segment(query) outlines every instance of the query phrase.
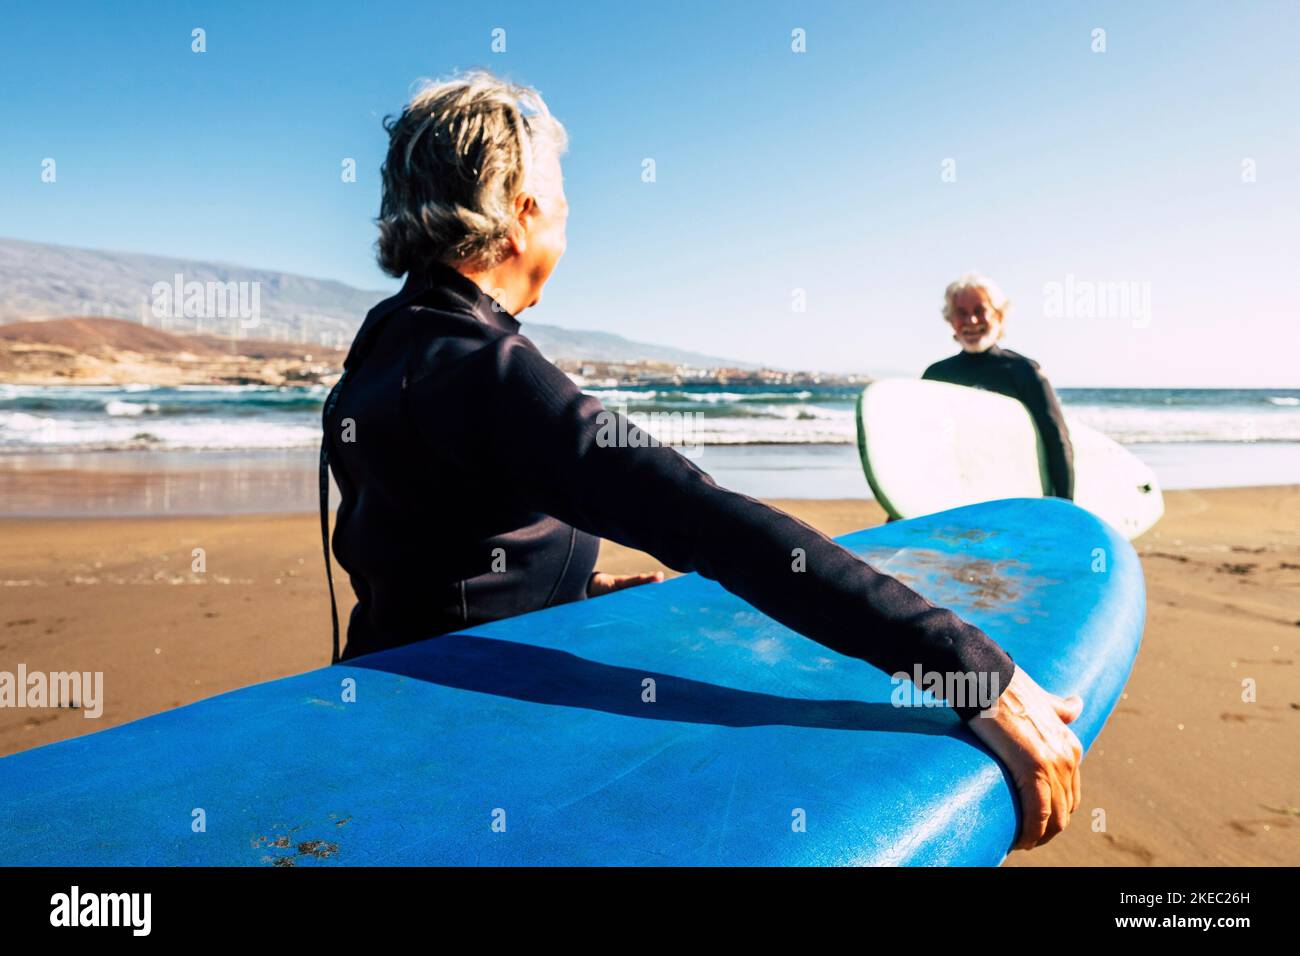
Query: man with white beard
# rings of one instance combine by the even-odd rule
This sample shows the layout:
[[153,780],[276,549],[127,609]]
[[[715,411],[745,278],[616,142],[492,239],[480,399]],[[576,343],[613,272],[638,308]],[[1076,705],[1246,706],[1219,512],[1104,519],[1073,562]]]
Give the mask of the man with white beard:
[[1051,486],[1046,493],[1065,499],[1073,498],[1073,451],[1066,423],[1054,390],[1036,362],[1018,353],[1001,348],[997,343],[1002,338],[1009,301],[994,281],[974,273],[967,273],[946,287],[943,315],[953,330],[953,338],[962,346],[962,352],[927,367],[922,378],[993,391],[1020,401],[1028,410],[1043,441]]

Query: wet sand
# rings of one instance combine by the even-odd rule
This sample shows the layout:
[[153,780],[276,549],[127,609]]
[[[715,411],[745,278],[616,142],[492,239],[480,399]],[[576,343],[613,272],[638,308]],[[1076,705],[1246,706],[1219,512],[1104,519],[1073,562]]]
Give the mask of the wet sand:
[[[1300,864],[1300,486],[1169,492],[1166,519],[1137,543],[1146,569],[1149,611],[1145,642],[1127,692],[1084,765],[1084,812],[1047,848],[1012,854],[1007,865]],[[0,519],[0,669],[104,671],[104,717],[90,721],[75,710],[0,709],[0,755],[86,733],[256,682],[329,663],[329,617],[315,514],[134,518]],[[880,523],[884,517],[874,502],[842,499],[775,502],[831,535]],[[650,557],[606,543],[600,569],[621,572],[660,567]],[[1240,687],[1247,676],[1258,684],[1258,701],[1244,704]],[[1105,811],[1105,832],[1091,827],[1097,809]],[[195,571],[195,548],[201,548],[206,569]],[[351,603],[350,588],[342,581],[343,613]]]

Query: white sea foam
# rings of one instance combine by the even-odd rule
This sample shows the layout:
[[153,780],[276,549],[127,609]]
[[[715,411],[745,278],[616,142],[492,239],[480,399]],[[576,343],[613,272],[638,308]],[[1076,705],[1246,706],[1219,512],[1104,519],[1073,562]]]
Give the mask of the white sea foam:
[[113,417],[134,417],[149,413],[155,413],[159,411],[159,405],[155,403],[140,403],[111,400],[104,404],[105,413]]
[[[847,444],[856,441],[855,423],[851,416],[845,418],[814,420],[796,420],[784,417],[760,418],[702,418],[693,420],[690,431],[691,443],[703,445],[789,444]],[[634,412],[626,417],[640,427],[647,427],[647,417]]]
[[[319,441],[320,403],[328,389],[249,385],[159,387],[141,386],[0,386],[0,451],[93,449],[256,449],[312,447]],[[730,388],[702,391],[658,386],[641,390],[629,387],[591,390],[608,408],[625,410],[634,422],[644,422],[646,415],[684,414],[691,418],[690,442],[703,445],[855,444],[854,390],[813,388],[790,391]],[[1300,443],[1300,397],[1288,390],[1213,393],[1166,390],[1091,390],[1064,405],[1070,416],[1125,444],[1236,443]]]
[[70,419],[16,412],[0,414],[0,449],[7,451],[100,450],[124,450],[146,448],[165,450],[268,449],[311,447],[320,441],[319,425],[312,422],[227,420],[177,416],[170,419],[151,419],[147,424],[130,417],[88,419]]
[[1065,408],[1070,415],[1122,444],[1208,442],[1300,442],[1300,412],[1290,412],[1281,408],[1221,407],[1206,407],[1079,405]]

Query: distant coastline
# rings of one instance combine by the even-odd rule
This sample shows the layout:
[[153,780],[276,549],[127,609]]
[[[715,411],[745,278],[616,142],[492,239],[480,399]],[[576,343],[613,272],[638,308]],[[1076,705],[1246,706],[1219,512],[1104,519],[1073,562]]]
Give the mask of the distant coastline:
[[573,359],[557,359],[554,363],[578,385],[585,388],[611,388],[665,385],[699,385],[728,386],[863,387],[872,380],[869,375],[837,374],[810,371],[791,371],[762,368],[742,368],[727,366],[698,367],[684,364],[649,361],[608,362]]
[[[117,318],[82,316],[0,324],[0,377],[12,385],[103,385],[196,386],[204,385],[329,386],[337,380],[347,349],[303,343],[170,332]],[[581,386],[613,387],[670,384],[824,386],[862,386],[871,380],[869,376],[780,370],[729,365],[697,365],[649,359],[616,361],[560,357],[555,363]]]

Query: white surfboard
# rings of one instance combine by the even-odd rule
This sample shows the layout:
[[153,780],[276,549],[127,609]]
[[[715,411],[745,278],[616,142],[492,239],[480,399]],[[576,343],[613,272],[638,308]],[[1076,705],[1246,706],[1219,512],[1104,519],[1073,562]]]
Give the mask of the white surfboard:
[[[871,383],[859,397],[857,417],[859,449],[867,479],[878,501],[893,518],[910,518],[984,501],[1018,497],[1042,497],[1049,484],[1041,441],[1028,411],[1018,401],[990,391],[925,380],[889,379]],[[1163,498],[1153,470],[1117,443],[1068,415],[1066,419],[1074,452],[1075,502],[1100,517],[1131,539],[1152,527],[1163,514]]]

